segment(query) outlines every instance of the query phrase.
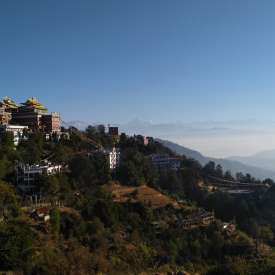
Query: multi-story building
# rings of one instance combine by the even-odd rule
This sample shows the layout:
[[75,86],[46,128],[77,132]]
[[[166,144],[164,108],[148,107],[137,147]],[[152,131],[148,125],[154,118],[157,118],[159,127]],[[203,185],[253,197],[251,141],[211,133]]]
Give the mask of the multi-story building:
[[10,99],[11,98],[6,97],[1,101],[0,102],[0,125],[5,125],[9,124],[12,118],[12,111],[18,108],[18,107],[15,102]]
[[114,148],[113,149],[113,150],[109,152],[109,159],[110,169],[113,170],[117,169],[119,167],[120,161],[120,151],[118,149]]
[[120,128],[116,127],[109,126],[108,129],[109,136],[110,135],[114,137],[118,137],[119,135],[119,129]]
[[32,191],[36,189],[39,178],[43,175],[48,175],[46,176],[58,174],[62,171],[62,166],[58,164],[53,164],[49,162],[41,162],[43,163],[32,165],[18,164],[16,168],[17,180],[17,184],[19,189],[25,192],[27,192]]
[[204,210],[200,209],[199,211],[188,216],[182,220],[178,222],[178,225],[184,229],[184,230],[188,230],[199,227],[208,226],[212,223],[215,222],[215,217],[214,212],[208,212]]
[[9,124],[9,121],[10,123],[12,117],[10,112],[7,112],[5,108],[6,107],[0,107],[0,125],[5,125]]
[[168,155],[163,155],[155,154],[151,156],[151,160],[153,164],[154,165],[158,168],[160,169],[164,168],[168,169],[179,170],[181,166],[181,159],[178,157],[171,157]]
[[25,139],[25,133],[28,129],[28,127],[27,126],[13,125],[3,124],[5,125],[0,125],[0,134],[5,132],[9,132],[13,134],[13,139],[15,147],[16,146],[18,146],[19,142]]
[[43,127],[43,131],[44,131],[47,133],[59,133],[61,130],[60,121],[60,117],[59,113],[54,112],[54,113],[49,114],[45,115],[43,115],[41,119]]
[[30,129],[34,131],[43,130],[43,129],[41,121],[43,115],[47,115],[48,114],[48,110],[40,103],[35,99],[33,98],[29,98],[26,102],[22,104],[19,108],[12,113],[12,123],[24,125],[28,125]]
[[56,133],[60,132],[61,126],[61,122],[59,113],[49,113],[47,109],[40,103],[34,98],[29,98],[26,102],[21,104],[21,106],[12,109],[12,118],[11,123],[13,124],[24,125],[28,126],[30,130],[35,131],[40,131],[51,134],[56,132]]
[[107,151],[107,153],[109,162],[109,166],[111,170],[114,170],[118,168],[120,163],[120,153],[119,149],[115,148],[111,149],[113,150]]

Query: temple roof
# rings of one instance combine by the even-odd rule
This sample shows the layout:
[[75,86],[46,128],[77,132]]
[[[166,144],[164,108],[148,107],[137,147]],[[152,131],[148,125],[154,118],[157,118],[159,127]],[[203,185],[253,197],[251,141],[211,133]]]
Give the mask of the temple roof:
[[10,98],[9,97],[5,97],[0,103],[0,105],[1,105],[7,108],[14,109],[18,108],[18,105],[14,102],[16,101],[14,101]]
[[22,103],[23,106],[28,107],[33,107],[39,110],[45,110],[46,112],[47,108],[43,107],[45,106],[43,105],[40,103],[39,103],[37,99],[33,97],[30,98],[29,97],[25,103]]

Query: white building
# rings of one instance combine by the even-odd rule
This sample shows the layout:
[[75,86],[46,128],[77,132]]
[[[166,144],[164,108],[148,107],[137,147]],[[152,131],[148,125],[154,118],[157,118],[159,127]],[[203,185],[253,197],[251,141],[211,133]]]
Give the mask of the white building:
[[114,170],[119,167],[120,159],[120,153],[119,149],[115,148],[113,148],[111,152],[110,150],[108,153],[110,169],[113,170]]
[[42,162],[44,163],[32,165],[18,164],[16,171],[17,173],[17,183],[19,188],[24,191],[29,190],[31,190],[36,187],[36,184],[40,176],[45,175],[49,176],[52,175],[58,174],[61,172],[62,166],[57,164],[53,164],[49,162]]
[[16,146],[18,146],[19,142],[25,139],[24,132],[29,129],[28,128],[27,126],[13,125],[1,125],[0,128],[0,133],[7,132],[9,132],[13,134],[13,139],[15,147]]

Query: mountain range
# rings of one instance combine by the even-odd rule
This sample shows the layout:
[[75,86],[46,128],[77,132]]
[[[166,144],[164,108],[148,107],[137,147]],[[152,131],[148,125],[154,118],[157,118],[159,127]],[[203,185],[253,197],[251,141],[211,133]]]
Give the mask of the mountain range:
[[[220,164],[224,170],[230,170],[234,176],[237,172],[248,173],[255,177],[260,179],[271,178],[275,180],[275,172],[270,169],[259,167],[253,165],[249,165],[243,162],[236,160],[237,159],[243,160],[241,157],[236,157],[236,159],[227,159],[207,157],[203,155],[199,152],[185,147],[180,145],[166,140],[162,140],[158,139],[158,141],[176,153],[180,155],[184,155],[189,158],[195,159],[196,160],[203,165],[204,165],[210,161],[214,161],[216,164]],[[251,159],[248,158],[251,163],[256,163],[255,159],[251,158]],[[272,160],[275,162],[275,159]]]
[[237,161],[241,162],[245,164],[254,166],[270,170],[275,171],[275,150],[267,150],[269,151],[264,151],[254,154],[250,156],[242,157],[244,156],[234,156],[227,158],[230,160]]

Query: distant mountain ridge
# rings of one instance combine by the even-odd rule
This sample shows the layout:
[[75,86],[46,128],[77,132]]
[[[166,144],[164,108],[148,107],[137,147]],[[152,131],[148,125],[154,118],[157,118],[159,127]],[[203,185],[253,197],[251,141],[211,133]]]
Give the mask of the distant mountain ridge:
[[240,156],[234,156],[227,158],[227,159],[235,161],[239,161],[247,165],[257,166],[258,167],[274,171],[275,173],[275,150],[270,150],[266,151],[263,151],[253,155],[244,157]]
[[214,161],[216,164],[220,164],[224,169],[225,170],[230,170],[232,174],[233,175],[234,175],[238,172],[247,173],[251,174],[253,176],[262,180],[266,178],[271,178],[275,180],[275,171],[270,171],[272,170],[265,169],[251,165],[247,165],[239,161],[228,159],[222,159],[203,156],[200,152],[193,150],[190,149],[175,143],[165,140],[158,139],[158,141],[176,153],[180,155],[184,155],[189,158],[195,159],[196,160],[203,165],[204,165],[210,161]]

